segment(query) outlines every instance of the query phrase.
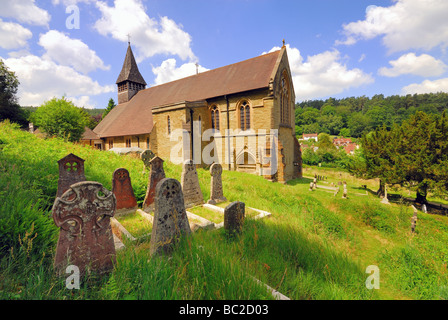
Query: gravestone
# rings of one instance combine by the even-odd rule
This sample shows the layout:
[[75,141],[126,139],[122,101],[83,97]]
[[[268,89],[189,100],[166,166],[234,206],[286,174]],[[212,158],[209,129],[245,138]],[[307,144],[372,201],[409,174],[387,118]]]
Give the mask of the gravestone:
[[344,180],[343,187],[343,192],[342,197],[343,199],[347,199],[348,198],[348,194],[347,185],[345,181]]
[[315,176],[313,180],[313,189],[316,189],[317,187],[317,177]]
[[116,198],[116,215],[124,214],[137,211],[138,207],[137,201],[133,190],[129,173],[127,169],[123,168],[120,168],[115,170],[113,174],[112,187],[112,191]]
[[201,205],[204,203],[203,196],[202,192],[200,188],[198,177],[195,165],[192,160],[186,160],[183,165],[181,180],[182,192],[183,192],[184,200],[186,208],[189,208],[197,205]]
[[59,169],[58,188],[56,197],[60,197],[67,190],[69,189],[72,184],[86,180],[84,173],[84,160],[77,156],[71,153],[58,161]]
[[154,205],[156,193],[156,186],[161,180],[165,178],[165,174],[163,166],[163,160],[156,156],[149,161],[150,169],[150,174],[147,191],[145,197],[143,204],[143,210],[148,212],[150,211],[154,211]]
[[156,188],[155,207],[154,219],[150,243],[150,255],[161,253],[168,254],[172,251],[174,243],[177,243],[182,235],[187,235],[191,233],[188,218],[186,212],[181,185],[177,180],[169,178],[165,178],[158,183]]
[[309,191],[313,191],[314,183],[315,182],[310,182]]
[[155,156],[154,152],[150,151],[152,150],[147,149],[141,153],[140,157],[144,164],[144,170],[150,167],[150,162]]
[[418,217],[417,216],[418,210],[413,206],[412,206],[414,213],[411,219],[411,232],[414,233],[415,231],[416,226]]
[[116,200],[114,194],[105,188],[99,182],[83,181],[72,185],[61,197],[57,197],[54,203],[52,211],[53,219],[56,225],[60,230],[54,263],[55,270],[60,275],[65,274],[65,268],[69,265],[73,265],[77,266],[82,274],[89,270],[99,273],[104,273],[112,270],[115,262],[115,250],[113,234],[110,224],[110,218],[114,216],[116,205]]
[[235,201],[228,205],[224,210],[224,229],[230,234],[237,234],[241,233],[244,221],[245,215],[245,203],[243,202]]
[[384,192],[385,190],[384,196],[381,202],[381,203],[386,204],[390,204],[389,200],[388,199],[387,184],[385,184],[384,187]]
[[227,199],[223,196],[222,179],[222,166],[217,163],[213,163],[210,168],[211,180],[211,186],[210,199],[206,202],[210,204],[215,204],[221,202],[227,201]]
[[339,193],[340,189],[339,185],[336,190],[335,188],[334,196],[335,196]]

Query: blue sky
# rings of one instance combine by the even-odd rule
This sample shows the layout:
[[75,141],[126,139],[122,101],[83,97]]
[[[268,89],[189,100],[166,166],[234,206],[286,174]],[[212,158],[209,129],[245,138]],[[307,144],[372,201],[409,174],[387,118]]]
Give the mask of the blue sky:
[[293,79],[297,101],[380,94],[388,95],[448,91],[448,58],[446,49],[448,45],[448,1],[444,0],[185,0],[45,0],[1,0],[0,21],[0,56],[21,82],[18,95],[20,104],[38,106],[48,99],[65,95],[79,106],[90,108],[104,108],[111,97],[118,101],[115,82],[121,69],[127,46],[127,34],[131,34],[131,44],[142,74],[149,87],[193,74],[198,62],[200,71],[205,71],[254,57],[279,48],[285,38]]

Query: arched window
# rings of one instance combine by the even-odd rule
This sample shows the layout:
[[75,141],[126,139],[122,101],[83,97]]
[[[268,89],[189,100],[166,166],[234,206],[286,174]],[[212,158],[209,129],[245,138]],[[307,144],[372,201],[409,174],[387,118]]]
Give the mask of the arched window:
[[286,72],[283,72],[282,79],[281,77],[280,92],[280,122],[283,124],[290,125],[290,113],[289,92],[289,85],[288,78]]
[[240,126],[241,130],[249,130],[250,128],[250,106],[248,102],[247,101],[243,101],[240,106],[239,108],[240,116]]
[[202,134],[202,120],[200,115],[198,118],[198,125],[199,133]]
[[211,108],[211,117],[212,129],[220,130],[219,115],[219,110],[216,105]]
[[171,134],[171,127],[170,120],[170,116],[167,117],[167,122],[168,134]]

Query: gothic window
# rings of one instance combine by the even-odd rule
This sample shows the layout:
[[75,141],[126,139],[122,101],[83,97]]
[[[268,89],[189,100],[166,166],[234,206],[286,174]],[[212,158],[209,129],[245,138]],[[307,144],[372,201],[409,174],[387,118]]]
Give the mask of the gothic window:
[[109,139],[109,149],[112,149],[113,147],[113,139]]
[[149,136],[146,140],[146,148],[149,149],[150,149],[150,141]]
[[284,72],[281,79],[280,90],[280,122],[283,124],[290,125],[290,112],[289,93],[289,86],[288,79],[286,73],[287,72]]
[[198,119],[198,126],[200,134],[202,134],[202,123],[201,116],[199,116]]
[[249,130],[250,128],[250,106],[248,102],[247,101],[243,101],[239,108],[240,118],[240,126],[241,130]]
[[126,147],[129,148],[131,147],[131,138],[127,139],[126,140]]
[[212,129],[220,130],[219,117],[219,110],[216,105],[212,107],[211,111],[211,115]]
[[170,116],[167,117],[167,122],[168,134],[171,134],[171,127],[170,120]]

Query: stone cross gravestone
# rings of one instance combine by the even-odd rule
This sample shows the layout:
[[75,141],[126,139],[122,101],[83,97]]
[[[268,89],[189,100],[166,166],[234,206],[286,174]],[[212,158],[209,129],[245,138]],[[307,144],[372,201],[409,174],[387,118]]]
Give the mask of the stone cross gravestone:
[[235,201],[228,205],[224,210],[224,229],[230,234],[236,234],[241,233],[244,221],[245,215],[245,203],[243,202]]
[[150,167],[150,162],[155,156],[154,152],[153,152],[149,149],[142,152],[140,157],[144,164],[144,169]]
[[161,253],[168,254],[172,251],[174,244],[178,242],[181,236],[190,234],[191,230],[186,212],[181,185],[177,180],[169,178],[165,178],[158,183],[156,189],[154,220],[151,236],[150,245],[150,255]]
[[386,204],[390,204],[389,200],[388,199],[387,184],[385,184],[384,187],[384,192],[385,190],[384,196],[381,202],[381,203]]
[[197,205],[201,205],[204,203],[203,196],[202,192],[200,188],[198,176],[195,165],[192,160],[186,160],[183,165],[181,180],[182,192],[183,192],[184,200],[186,208],[189,208]]
[[65,274],[65,268],[69,265],[74,265],[78,267],[82,275],[88,270],[100,273],[104,273],[112,270],[115,262],[115,249],[113,236],[110,224],[110,218],[114,216],[116,205],[116,200],[114,194],[105,188],[99,182],[83,181],[72,185],[61,197],[57,197],[54,203],[52,210],[53,219],[55,223],[60,229],[54,264],[56,272],[60,275]]
[[59,169],[58,188],[56,197],[60,197],[66,190],[68,190],[72,184],[86,180],[84,172],[84,160],[77,156],[71,153],[58,161]]
[[206,202],[210,204],[215,204],[221,202],[227,201],[227,199],[223,196],[222,177],[222,166],[217,163],[213,163],[210,168],[211,180],[211,186],[210,199]]
[[150,162],[150,174],[147,191],[145,197],[143,204],[143,211],[154,211],[154,205],[156,193],[156,186],[161,180],[165,178],[165,174],[163,166],[164,161],[160,158],[156,156]]
[[136,211],[138,207],[137,201],[133,190],[129,173],[128,169],[120,168],[115,170],[113,174],[112,187],[112,191],[116,198],[116,215],[124,214]]

